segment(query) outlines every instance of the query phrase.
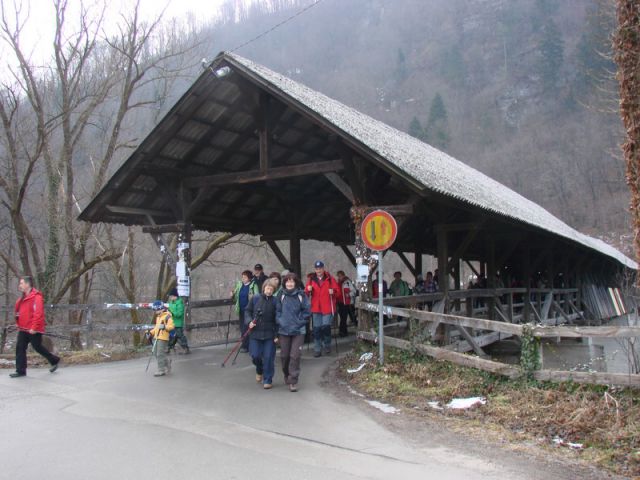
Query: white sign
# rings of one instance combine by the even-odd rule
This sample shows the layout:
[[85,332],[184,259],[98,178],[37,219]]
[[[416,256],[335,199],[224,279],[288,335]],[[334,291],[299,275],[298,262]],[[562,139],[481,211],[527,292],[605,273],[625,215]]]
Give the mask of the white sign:
[[186,266],[186,262],[184,261],[178,261],[176,264],[176,277],[186,277],[187,275]]
[[177,286],[185,286],[189,287],[190,285],[190,277],[186,276],[181,276],[177,277]]
[[360,264],[361,265],[357,265],[357,277],[356,281],[359,283],[366,283],[368,279],[369,270],[369,266]]
[[190,286],[188,285],[186,286],[182,285],[178,285],[177,288],[178,296],[183,297],[189,297],[190,295]]

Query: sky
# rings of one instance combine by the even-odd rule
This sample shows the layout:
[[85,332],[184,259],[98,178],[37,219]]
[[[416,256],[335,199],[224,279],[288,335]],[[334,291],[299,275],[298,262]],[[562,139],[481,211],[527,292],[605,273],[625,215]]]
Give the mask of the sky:
[[[21,17],[25,18],[28,11],[29,19],[21,36],[21,42],[25,50],[31,52],[34,58],[50,58],[49,46],[55,30],[53,0],[0,0],[4,13],[13,13],[13,5],[22,5]],[[141,11],[145,17],[154,18],[166,7],[164,19],[177,18],[186,18],[190,15],[197,20],[203,21],[211,19],[225,0],[140,0]],[[131,10],[135,4],[135,0],[108,0],[109,7],[106,13],[107,17],[107,29],[115,24],[120,14]],[[81,3],[81,0],[68,0],[69,7],[77,11]],[[0,44],[0,55],[7,61],[5,48],[4,44]],[[96,0],[83,0],[82,2],[85,6],[94,4]],[[246,3],[258,0],[240,0]],[[13,15],[7,17],[12,19]]]

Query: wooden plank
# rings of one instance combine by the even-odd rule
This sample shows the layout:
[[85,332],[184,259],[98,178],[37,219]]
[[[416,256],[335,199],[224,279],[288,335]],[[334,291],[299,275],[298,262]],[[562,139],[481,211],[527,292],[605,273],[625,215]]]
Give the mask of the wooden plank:
[[356,200],[351,188],[336,172],[330,172],[323,175],[336,187],[336,189],[340,192],[351,202],[349,203],[355,204]]
[[570,338],[593,337],[605,338],[610,337],[618,338],[625,337],[640,337],[640,327],[624,326],[596,326],[592,327],[570,326],[537,326],[533,328],[533,335],[540,338],[553,337],[566,337]]
[[[411,317],[423,321],[444,323],[450,325],[463,326],[483,330],[497,331],[513,335],[522,336],[522,326],[508,323],[476,318],[471,318],[434,312],[400,308],[384,305],[383,310],[384,314],[391,316]],[[378,312],[378,305],[373,303],[358,302],[356,307],[367,311]]]
[[[498,332],[494,332],[474,337],[474,341],[479,347],[483,347],[504,339],[511,338],[513,335],[508,335]],[[467,342],[463,340],[460,340],[449,345],[442,347],[448,350],[455,351],[462,353],[472,351],[473,347]]]
[[174,224],[152,225],[146,225],[142,227],[142,232],[145,233],[155,234],[170,233],[178,233],[184,231],[185,225],[184,223],[178,223]]
[[339,246],[343,252],[347,257],[352,265],[355,267],[356,265],[356,260],[354,256],[347,246],[343,245]]
[[[415,349],[424,354],[438,360],[445,360],[460,365],[480,369],[512,378],[516,378],[520,376],[521,372],[519,368],[501,363],[469,355],[451,351],[445,349],[422,344],[414,345],[410,342],[392,337],[384,336],[384,343],[385,345],[404,350]],[[370,332],[360,331],[357,338],[373,342],[377,340],[377,334]]]
[[418,273],[414,267],[408,259],[404,254],[403,252],[396,252],[399,257],[405,265],[410,270],[411,274],[415,277]]
[[265,170],[252,170],[214,175],[183,178],[183,184],[188,188],[197,188],[207,186],[219,186],[233,184],[245,184],[290,178],[304,176],[320,174],[339,171],[343,169],[343,164],[342,160],[332,160],[330,161],[318,162],[280,167],[276,167]]
[[534,372],[534,379],[541,381],[556,381],[554,382],[571,381],[577,383],[583,383],[603,385],[613,385],[633,387],[640,387],[640,375],[636,374],[626,374],[602,372],[583,372],[563,371],[542,370]]
[[464,326],[459,326],[458,329],[459,331],[465,339],[468,344],[470,344],[473,350],[478,356],[484,358],[488,356],[482,349],[475,341],[475,339]]
[[287,259],[278,246],[275,241],[269,240],[267,243],[285,269],[292,270],[291,264],[289,260]]

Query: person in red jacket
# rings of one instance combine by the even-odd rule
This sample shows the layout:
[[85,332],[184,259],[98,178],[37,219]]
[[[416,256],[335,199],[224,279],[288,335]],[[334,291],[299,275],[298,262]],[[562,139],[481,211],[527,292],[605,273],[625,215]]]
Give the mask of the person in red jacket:
[[336,303],[340,298],[340,289],[337,282],[324,268],[324,264],[321,260],[314,263],[315,272],[309,279],[304,290],[311,300],[311,308],[313,329],[314,345],[314,357],[320,357],[324,348],[325,354],[331,354],[331,328],[336,310]]
[[15,317],[18,334],[16,348],[16,372],[11,374],[10,377],[14,378],[26,376],[27,364],[27,348],[30,342],[35,351],[47,359],[51,366],[49,370],[52,374],[58,367],[60,361],[59,357],[51,353],[42,344],[42,336],[45,331],[44,301],[42,293],[33,287],[33,281],[31,277],[26,276],[20,278],[18,288],[22,292],[22,296],[17,300],[15,307]]

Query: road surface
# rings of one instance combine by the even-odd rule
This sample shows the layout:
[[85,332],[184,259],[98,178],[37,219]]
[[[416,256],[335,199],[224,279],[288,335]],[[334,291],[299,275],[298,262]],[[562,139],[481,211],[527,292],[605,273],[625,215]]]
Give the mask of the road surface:
[[[194,349],[192,355],[174,356],[172,373],[165,377],[153,378],[154,364],[145,374],[146,358],[98,365],[64,366],[52,375],[45,369],[30,368],[26,378],[10,379],[10,370],[0,370],[0,478],[16,480],[44,477],[54,479],[257,479],[262,480],[447,479],[574,479],[577,472],[562,465],[490,446],[480,446],[461,435],[435,427],[417,427],[407,416],[384,414],[343,388],[340,394],[322,378],[336,356],[314,359],[305,349],[299,393],[288,392],[278,366],[273,390],[265,391],[256,382],[248,354],[240,354],[236,366],[219,367],[227,352],[222,346]],[[581,472],[581,478],[604,478],[596,473]]]

